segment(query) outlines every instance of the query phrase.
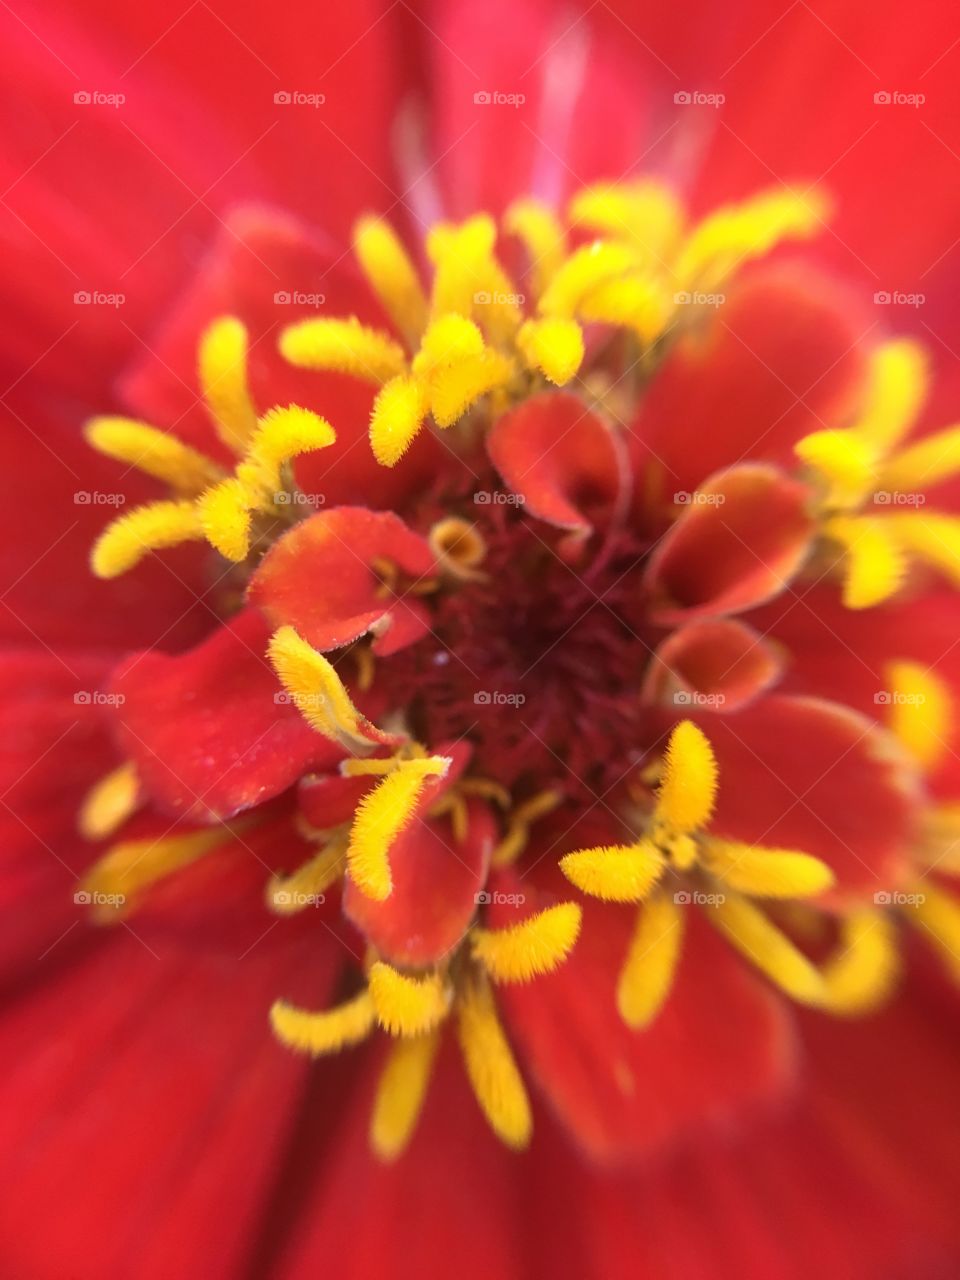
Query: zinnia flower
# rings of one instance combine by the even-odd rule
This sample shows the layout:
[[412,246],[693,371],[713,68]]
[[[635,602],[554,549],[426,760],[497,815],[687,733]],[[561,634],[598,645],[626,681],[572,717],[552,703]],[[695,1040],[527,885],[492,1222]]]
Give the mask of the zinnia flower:
[[[56,10],[14,26],[10,44],[37,105],[11,142],[10,364],[4,764],[6,1053],[4,1268],[12,1276],[615,1275],[948,1275],[957,1267],[955,1113],[960,874],[956,739],[960,428],[951,424],[950,199],[949,42],[922,21],[894,41],[877,15],[793,8],[771,28],[751,9],[703,51],[709,17],[645,19],[628,8],[569,15],[496,4],[268,15],[195,6],[165,23],[123,12],[80,33]],[[814,65],[846,100],[792,97]],[[887,200],[878,214],[873,158],[881,157]]]

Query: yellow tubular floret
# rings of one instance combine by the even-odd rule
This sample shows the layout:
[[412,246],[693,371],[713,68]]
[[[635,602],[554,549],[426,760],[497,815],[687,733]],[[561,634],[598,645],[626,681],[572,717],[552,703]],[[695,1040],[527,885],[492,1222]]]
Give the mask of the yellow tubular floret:
[[373,1002],[368,991],[364,990],[351,1000],[329,1010],[318,1012],[302,1010],[282,1000],[275,1002],[270,1011],[271,1026],[276,1037],[289,1048],[314,1056],[333,1053],[366,1039],[375,1026],[375,1014]]
[[437,425],[442,428],[449,427],[466,413],[481,397],[494,390],[506,386],[515,375],[514,361],[498,352],[488,349],[478,356],[469,357],[454,365],[436,372],[431,381],[429,396],[431,412]]
[[560,222],[549,207],[535,199],[522,199],[513,203],[506,212],[504,219],[504,227],[507,232],[516,236],[522,241],[529,261],[528,272],[535,297],[540,296],[563,261],[566,251],[566,234]]
[[377,961],[371,967],[368,980],[370,993],[378,1022],[390,1035],[407,1037],[421,1035],[436,1029],[448,1013],[452,997],[452,989],[443,975],[434,973],[418,977],[405,975],[387,964]]
[[234,476],[208,490],[197,500],[196,509],[202,527],[203,535],[217,551],[227,559],[239,563],[249,554],[252,523],[251,512],[264,502],[259,492]]
[[674,832],[689,833],[703,827],[708,821],[713,811],[717,787],[718,771],[713,750],[705,734],[691,721],[683,721],[672,731],[667,747],[654,818]]
[[911,339],[900,339],[883,343],[870,354],[866,400],[854,429],[880,453],[888,453],[906,435],[915,420],[926,397],[929,377],[927,358],[922,347]]
[[509,928],[494,930],[474,929],[471,939],[472,952],[495,982],[526,982],[559,966],[570,953],[578,937],[582,918],[582,908],[577,904],[571,902],[555,905]]
[[658,890],[640,909],[625,963],[619,977],[616,994],[618,1010],[625,1023],[635,1030],[643,1029],[652,1023],[660,1011],[671,989],[680,955],[685,925],[683,910],[669,893]]
[[854,431],[828,429],[815,432],[801,439],[795,446],[796,456],[821,477],[826,489],[825,501],[830,507],[855,508],[861,504],[875,486],[876,453],[871,444]]
[[826,536],[841,544],[844,549],[843,566],[843,602],[848,608],[859,609],[872,607],[891,597],[899,588],[906,572],[907,564],[899,538],[895,536],[892,518],[834,516],[823,525]]
[[425,391],[420,382],[413,378],[402,376],[393,379],[384,386],[375,399],[370,422],[370,443],[376,460],[383,466],[395,466],[403,456],[424,424],[429,408]]
[[173,547],[185,541],[203,539],[204,535],[199,513],[191,501],[162,501],[138,507],[115,520],[101,533],[91,552],[91,569],[98,578],[113,578],[131,569],[149,552]]
[[281,333],[279,348],[283,357],[296,366],[319,370],[330,370],[351,375],[381,385],[406,370],[406,358],[402,346],[384,332],[362,325],[355,317],[346,319],[311,319],[292,325]]
[[883,522],[891,528],[892,534],[903,548],[950,579],[954,586],[960,587],[960,517],[932,513],[919,513],[893,514]]
[[565,385],[577,374],[584,356],[583,334],[577,321],[559,317],[555,318],[548,317],[540,320],[528,320],[522,326],[517,336],[517,344],[529,367],[540,370],[548,380],[559,386]]
[[265,895],[268,908],[280,915],[291,915],[316,904],[320,896],[342,876],[345,866],[346,840],[342,838],[331,839],[327,845],[289,876],[274,875],[268,883]]
[[571,223],[618,239],[630,240],[650,260],[662,265],[677,243],[682,229],[684,217],[682,204],[672,190],[661,182],[647,179],[614,184],[601,183],[582,189],[570,203]]
[[641,902],[662,876],[667,862],[659,851],[649,840],[630,846],[599,847],[569,853],[560,859],[560,867],[566,877],[582,892],[605,901],[627,903]]
[[421,334],[426,323],[428,311],[427,301],[416,270],[407,252],[395,232],[385,220],[377,217],[364,217],[358,223],[354,232],[354,249],[365,276],[380,299],[396,328],[412,343]]
[[575,250],[554,275],[538,301],[538,310],[542,315],[574,318],[583,300],[600,285],[622,275],[636,265],[635,252],[626,245],[599,241]]
[[109,921],[137,895],[159,881],[189,865],[212,850],[216,846],[230,839],[230,833],[223,827],[183,835],[123,841],[114,845],[90,867],[81,880],[79,892],[85,895],[101,921]]
[[651,342],[662,332],[669,320],[672,308],[672,300],[659,281],[651,276],[629,275],[601,283],[580,302],[578,314],[582,321],[603,323],[632,330],[643,344]]
[[901,970],[894,924],[880,911],[862,909],[852,913],[842,921],[836,954],[828,960],[822,971],[825,990],[823,1004],[826,1011],[838,1016],[862,1016],[881,1006],[891,994]]
[[417,1124],[425,1098],[439,1042],[439,1035],[436,1032],[400,1040],[392,1045],[378,1084],[370,1125],[370,1144],[376,1156],[386,1163],[397,1159],[406,1148]]
[[824,980],[811,961],[756,906],[738,895],[728,893],[708,914],[709,918],[726,936],[736,949],[782,990],[800,1003],[815,1005],[822,1003],[825,996]]
[[490,985],[478,974],[460,992],[458,1003],[458,1037],[468,1077],[478,1102],[492,1128],[505,1144],[515,1149],[522,1149],[528,1145],[532,1132],[532,1115],[525,1087],[497,1014]]
[[430,779],[444,776],[451,762],[450,758],[436,756],[397,762],[396,768],[362,798],[357,808],[350,834],[347,856],[350,878],[365,896],[381,901],[390,895],[393,885],[389,862],[389,850],[395,839],[413,818],[418,800]]
[[830,867],[816,857],[800,852],[766,848],[710,838],[706,843],[703,858],[706,867],[725,885],[752,896],[775,898],[804,898],[818,895],[834,885],[835,877]]
[[485,348],[483,336],[478,326],[467,318],[454,312],[437,317],[427,328],[412,366],[414,373],[419,377],[429,378],[432,373],[458,363],[470,357],[482,356]]
[[917,925],[925,938],[937,951],[954,981],[960,982],[960,901],[950,893],[933,885],[928,879],[918,883],[916,887],[916,903],[909,911],[908,919]]
[[276,407],[261,416],[244,465],[244,474],[256,479],[263,489],[265,496],[275,501],[277,492],[281,489],[281,469],[286,463],[303,454],[328,447],[336,442],[336,434],[328,421],[311,411],[295,405]]
[[130,761],[119,766],[100,780],[87,794],[82,804],[78,819],[79,832],[88,840],[98,840],[109,838],[138,808],[140,801],[140,785],[135,766]]
[[360,754],[369,753],[378,741],[367,735],[360,714],[354,706],[344,685],[331,663],[298,635],[293,627],[285,626],[273,634],[268,647],[268,656],[284,688],[297,708],[312,727],[349,751]]
[[221,477],[222,469],[195,449],[181,441],[175,436],[143,423],[123,417],[97,417],[88,423],[84,431],[88,443],[100,453],[129,465],[164,482],[184,495],[194,496]]
[[238,319],[226,317],[213,321],[202,336],[199,347],[198,372],[203,396],[212,414],[220,437],[235,452],[242,453],[256,426],[256,413],[249,391],[247,377],[248,336],[246,329]]
[[926,666],[910,661],[898,661],[888,664],[886,678],[888,683],[889,727],[909,754],[927,771],[932,770],[947,753],[951,727],[950,695],[945,682]]

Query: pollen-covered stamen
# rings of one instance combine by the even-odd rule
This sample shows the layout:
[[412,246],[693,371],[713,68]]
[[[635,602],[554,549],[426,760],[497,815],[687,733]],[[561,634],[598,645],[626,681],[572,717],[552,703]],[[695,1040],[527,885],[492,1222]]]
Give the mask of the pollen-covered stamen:
[[235,452],[242,453],[256,426],[256,413],[250,393],[247,377],[247,366],[249,342],[246,327],[235,317],[221,317],[210,324],[201,338],[198,357],[198,373],[202,393],[222,441]]
[[174,547],[186,541],[203,540],[205,536],[199,510],[193,501],[161,501],[139,507],[121,516],[107,527],[97,540],[91,552],[91,567],[95,576],[106,579],[117,577],[135,566],[149,552]]
[[499,983],[526,982],[537,976],[553,971],[567,958],[578,937],[582,918],[582,909],[577,903],[567,902],[548,908],[517,924],[504,929],[475,928],[471,934],[471,947],[474,958],[480,962],[492,980]]
[[532,1115],[526,1089],[498,1016],[489,982],[480,974],[474,974],[459,990],[457,1004],[457,1030],[467,1074],[478,1102],[492,1128],[506,1145],[518,1150],[527,1147],[532,1133]]
[[836,952],[821,969],[825,990],[822,1000],[824,1010],[838,1016],[863,1016],[880,1007],[892,993],[901,969],[900,957],[896,942],[896,931],[891,921],[879,910],[866,908],[853,911],[842,919]]
[[135,899],[154,884],[194,862],[231,837],[229,830],[224,826],[183,835],[127,840],[113,845],[90,867],[81,879],[77,900],[90,903],[98,923],[109,923],[116,920],[133,905]]
[[370,993],[378,1022],[385,1031],[394,1036],[418,1036],[434,1030],[445,1018],[450,1008],[453,996],[453,988],[446,976],[439,972],[418,976],[407,975],[380,961],[372,964],[368,978]]
[[279,346],[281,353],[290,363],[303,368],[341,372],[381,385],[402,373],[406,366],[404,349],[386,333],[363,325],[354,317],[347,320],[329,319],[308,319],[285,329],[281,336]]
[[951,697],[944,681],[930,669],[916,662],[902,660],[889,663],[886,669],[889,714],[888,723],[891,731],[914,760],[925,770],[931,770],[947,753],[952,721]]
[[704,844],[702,859],[705,867],[719,880],[731,888],[755,897],[800,899],[819,895],[834,886],[835,877],[830,868],[819,859],[804,853],[766,848],[760,849],[742,843],[722,840],[711,837]]
[[306,1011],[281,1000],[275,1002],[270,1011],[271,1027],[278,1040],[292,1049],[315,1057],[336,1052],[366,1039],[376,1026],[376,1015],[372,997],[365,988],[352,999],[332,1009],[319,1012]]
[[109,838],[139,807],[142,797],[140,782],[135,766],[127,761],[102,778],[88,793],[84,799],[78,817],[78,829],[84,838],[91,841]]
[[960,897],[935,884],[928,877],[907,888],[913,890],[907,895],[912,899],[913,905],[907,917],[920,931],[927,941],[936,950],[953,981],[960,984]]
[[427,322],[428,304],[415,267],[396,234],[384,219],[373,217],[367,217],[360,220],[354,232],[354,249],[361,267],[371,286],[379,297],[394,324],[410,346],[415,346]]
[[727,892],[718,901],[708,916],[738,951],[784,992],[801,1004],[822,1005],[826,995],[825,980],[816,967],[780,929],[757,907],[746,898]]
[[91,420],[83,431],[87,442],[100,453],[131,466],[165,483],[183,496],[194,497],[223,476],[222,468],[197,450],[171,435],[147,424],[123,417],[98,417]]
[[598,847],[569,853],[560,860],[560,867],[569,880],[584,893],[607,902],[632,903],[641,902],[661,878],[667,866],[667,861],[660,849],[651,841],[645,840],[633,845]]
[[347,840],[344,833],[337,833],[311,858],[290,875],[272,877],[266,887],[265,898],[268,908],[279,915],[292,915],[317,902],[318,897],[341,878],[346,868],[346,852]]
[[564,259],[567,251],[566,232],[560,221],[548,206],[537,200],[526,198],[514,202],[508,209],[504,217],[504,230],[520,239],[526,251],[529,263],[528,276],[535,298],[539,298]]
[[[530,837],[531,827],[536,821],[554,811],[562,801],[562,794],[557,789],[545,789],[509,810],[507,821],[507,829],[503,838],[491,853],[491,866],[499,869],[510,865],[516,860],[526,847]],[[507,793],[507,803],[502,807],[509,808],[509,793]]]
[[655,180],[644,179],[616,184],[600,183],[584,189],[573,198],[570,205],[570,221],[575,226],[581,226],[617,239],[630,241],[645,258],[664,265],[676,250],[682,233],[685,214],[681,203],[671,188]]
[[618,1011],[624,1022],[634,1030],[644,1029],[655,1020],[671,990],[682,947],[685,925],[684,911],[671,892],[661,889],[651,895],[639,911],[625,962],[619,976],[616,994]]
[[417,1036],[398,1040],[392,1045],[377,1087],[370,1126],[370,1146],[376,1156],[385,1163],[397,1159],[406,1148],[414,1131],[425,1100],[440,1038],[439,1032],[435,1031]]

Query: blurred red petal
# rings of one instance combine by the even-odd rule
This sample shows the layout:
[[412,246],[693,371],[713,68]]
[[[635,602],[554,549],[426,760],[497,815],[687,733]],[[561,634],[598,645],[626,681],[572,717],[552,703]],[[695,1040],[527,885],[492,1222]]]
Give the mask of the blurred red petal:
[[714,704],[728,712],[734,711],[764,692],[779,679],[782,668],[782,657],[761,635],[739,622],[729,619],[706,619],[683,626],[666,638],[656,650],[645,678],[644,697],[676,706]]

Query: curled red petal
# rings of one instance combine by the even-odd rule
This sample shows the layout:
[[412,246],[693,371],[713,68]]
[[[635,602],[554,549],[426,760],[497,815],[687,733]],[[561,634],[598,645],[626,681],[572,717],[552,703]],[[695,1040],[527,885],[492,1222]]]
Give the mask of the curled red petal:
[[436,561],[426,541],[412,531],[393,513],[343,507],[319,513],[294,527],[270,549],[251,580],[248,596],[274,627],[291,624],[312,646],[323,651],[338,648],[369,632],[374,635],[372,650],[384,657],[419,639],[429,628],[427,609],[400,583],[393,590],[376,568],[378,561],[389,561],[416,583],[436,570]]
[[313,730],[281,691],[279,682],[265,655],[271,628],[254,609],[239,613],[198,647],[180,656],[148,652],[127,660],[113,675],[110,691],[116,701],[116,732],[123,755],[134,762],[145,789],[160,808],[201,821],[226,818],[279,794],[310,768],[330,768],[343,755],[341,749]]
[[568,393],[546,393],[527,400],[500,418],[487,435],[487,451],[496,469],[513,492],[523,497],[527,511],[556,527],[586,536],[596,524],[608,519],[625,494],[626,464],[611,429],[577,397]]
[[729,712],[737,709],[766,690],[779,678],[784,663],[781,654],[760,635],[739,621],[728,619],[703,619],[684,626],[667,637],[656,650],[645,680],[644,695],[646,699],[680,707],[706,705]]
[[743,464],[715,474],[694,493],[678,495],[683,514],[662,540],[650,560],[644,580],[651,597],[651,616],[657,621],[668,624],[706,615],[739,612],[776,595],[803,564],[816,528],[808,509],[809,490],[774,467],[760,464]]

